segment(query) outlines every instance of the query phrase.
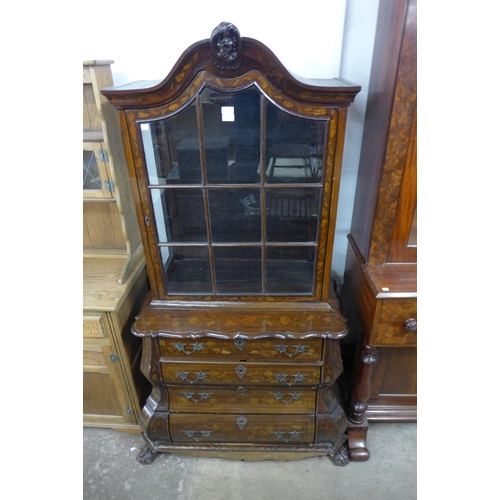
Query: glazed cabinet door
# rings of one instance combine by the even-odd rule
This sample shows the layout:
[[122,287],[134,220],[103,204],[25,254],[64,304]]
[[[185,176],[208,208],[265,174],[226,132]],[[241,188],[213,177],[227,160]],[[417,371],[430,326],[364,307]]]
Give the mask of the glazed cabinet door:
[[136,420],[132,406],[123,389],[125,383],[120,365],[121,361],[112,344],[109,332],[109,324],[106,314],[97,313],[95,314],[84,315],[83,322],[84,327],[83,332],[84,339],[83,344],[83,403],[84,425],[99,426],[111,426],[115,424],[135,424]]
[[319,294],[322,279],[323,259],[320,254],[320,241],[326,237],[329,198],[325,194],[325,146],[329,132],[336,133],[330,122],[335,120],[320,107],[300,116],[282,110],[265,96],[255,84],[238,91],[204,88],[188,106],[174,113],[165,108],[159,118],[139,120],[129,112],[130,127],[138,136],[142,148],[134,153],[146,170],[140,173],[148,187],[141,192],[145,220],[157,275],[158,287],[164,297],[181,296],[278,296],[313,297]]
[[100,142],[83,142],[83,198],[112,198],[113,191],[107,164],[107,155],[104,143]]

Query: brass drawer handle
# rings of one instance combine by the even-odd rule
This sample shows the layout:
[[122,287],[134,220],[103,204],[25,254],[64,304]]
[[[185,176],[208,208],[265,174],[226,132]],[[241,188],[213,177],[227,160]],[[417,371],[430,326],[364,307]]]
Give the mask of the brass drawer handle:
[[[284,440],[285,442],[289,442],[290,440],[298,437],[304,433],[302,432],[301,432],[293,430],[294,431],[286,432],[279,431],[275,432],[271,432],[276,438]],[[284,437],[289,434],[289,437]]]
[[[291,394],[274,393],[270,393],[270,395],[274,397],[276,400],[280,401],[285,404],[289,404],[291,402],[295,400],[299,400],[302,395],[302,394],[293,393]],[[289,399],[284,399],[287,395]]]
[[[281,345],[275,345],[273,346],[278,352],[282,354],[286,354],[288,357],[292,357],[299,353],[304,353],[308,348],[309,350],[309,346],[304,345],[300,345],[288,346],[284,344],[279,344]],[[292,352],[288,352],[287,349],[291,347],[295,350]]]
[[[198,403],[202,401],[202,400],[209,399],[214,394],[212,393],[205,393],[207,392],[199,393],[194,393],[188,391],[180,393],[188,399],[194,402],[194,403]],[[197,398],[195,397],[197,394]]]
[[404,324],[405,325],[405,329],[409,332],[413,332],[417,331],[417,320],[413,318],[410,318],[406,320]]
[[[295,383],[303,381],[307,375],[298,373],[296,374],[290,375],[283,373],[280,374],[273,374],[273,375],[279,382],[284,383],[285,383],[290,386],[295,384]],[[293,380],[294,381],[288,381],[287,378],[292,376]]]
[[188,372],[182,371],[180,372],[174,372],[175,376],[180,379],[188,382],[192,384],[200,380],[204,380],[209,374],[208,372],[196,372],[193,374],[197,377],[193,380],[192,380],[188,378],[191,373],[192,372]]
[[201,351],[204,349],[205,344],[196,342],[191,344],[188,345],[190,345],[192,349],[190,350],[186,350],[185,348],[186,344],[179,342],[175,343],[171,343],[171,345],[175,347],[178,351],[185,353],[186,355],[190,355],[194,353],[194,352]]
[[[196,440],[194,441],[199,441],[204,438],[210,436],[212,433],[212,431],[204,430],[202,431],[186,430],[181,432],[185,433],[189,438]],[[198,436],[197,438],[196,434],[200,434],[199,438]]]

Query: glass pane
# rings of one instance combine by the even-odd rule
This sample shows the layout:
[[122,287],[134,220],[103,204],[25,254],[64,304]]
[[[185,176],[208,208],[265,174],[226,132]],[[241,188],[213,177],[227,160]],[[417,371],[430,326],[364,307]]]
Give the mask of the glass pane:
[[212,237],[213,243],[250,242],[261,242],[261,199],[259,189],[244,188],[238,189],[226,188],[228,189],[208,189],[209,211]]
[[204,138],[204,150],[206,166],[207,183],[214,184],[226,184],[230,182],[230,175],[228,155],[229,143],[228,138]]
[[323,174],[324,145],[326,132],[326,121],[316,120],[294,116],[279,109],[268,101],[266,117],[266,181],[272,183],[309,182],[321,182]]
[[266,292],[270,294],[284,294],[288,295],[301,294],[313,294],[313,288],[314,267],[315,253],[315,247],[268,247],[266,250]]
[[141,124],[141,132],[145,154],[148,177],[150,185],[181,184],[201,184],[201,168],[196,110],[195,103],[191,103],[188,107],[175,115],[159,121]]
[[180,247],[161,247],[162,265],[165,285],[167,294],[213,294],[211,277],[208,248],[201,246],[200,247],[194,246],[190,247],[182,246]]
[[316,242],[318,229],[318,216],[320,208],[321,196],[320,198],[321,188],[288,188],[286,189],[266,189],[266,240],[272,242]]
[[101,182],[99,170],[94,151],[83,149],[83,190],[102,190],[102,182]]
[[262,293],[262,272],[261,251],[261,247],[214,247],[214,254],[216,277],[216,290],[218,294],[237,294],[241,295],[250,294],[258,294]]
[[218,183],[260,183],[260,159],[261,129],[260,106],[261,94],[254,86],[244,91],[233,93],[224,93],[206,88],[201,95],[203,123],[203,132],[207,173],[207,182],[211,184]]
[[202,189],[194,189],[151,189],[151,195],[156,223],[158,239],[160,243],[174,242],[175,243],[181,242],[202,243],[208,241],[207,236],[203,193]]

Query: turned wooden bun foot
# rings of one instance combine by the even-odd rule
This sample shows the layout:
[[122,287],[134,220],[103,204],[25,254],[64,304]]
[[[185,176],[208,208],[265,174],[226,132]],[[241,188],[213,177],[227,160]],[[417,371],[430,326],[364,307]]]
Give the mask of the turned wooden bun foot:
[[369,426],[367,420],[361,424],[355,424],[349,421],[348,436],[348,440],[349,456],[351,461],[362,462],[369,460],[370,456],[369,450],[367,448],[367,434]]
[[370,456],[368,449],[364,448],[356,448],[354,449],[350,449],[349,452],[349,456],[351,461],[360,462],[364,462],[369,460]]

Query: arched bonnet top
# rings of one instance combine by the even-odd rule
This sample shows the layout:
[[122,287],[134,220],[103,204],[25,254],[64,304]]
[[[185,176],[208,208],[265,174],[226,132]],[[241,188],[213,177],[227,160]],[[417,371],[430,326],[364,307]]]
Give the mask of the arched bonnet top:
[[201,72],[206,72],[214,77],[224,79],[237,79],[251,72],[262,75],[270,85],[283,94],[301,103],[311,103],[328,106],[348,106],[362,87],[339,78],[327,79],[307,79],[293,75],[287,70],[270,49],[260,42],[251,38],[241,37],[237,28],[232,23],[222,22],[214,29],[210,38],[195,43],[185,50],[165,79],[159,82],[141,81],[121,86],[106,88],[101,91],[111,104],[120,109],[146,108],[164,105],[181,95]]

